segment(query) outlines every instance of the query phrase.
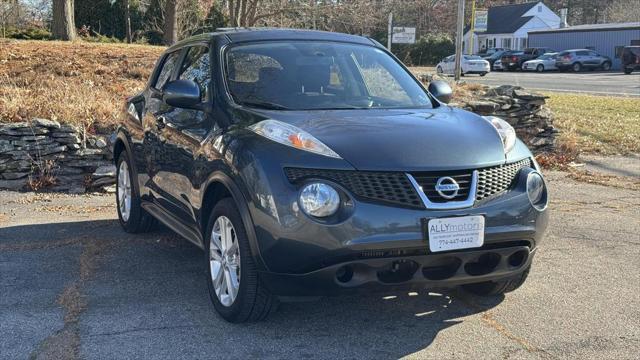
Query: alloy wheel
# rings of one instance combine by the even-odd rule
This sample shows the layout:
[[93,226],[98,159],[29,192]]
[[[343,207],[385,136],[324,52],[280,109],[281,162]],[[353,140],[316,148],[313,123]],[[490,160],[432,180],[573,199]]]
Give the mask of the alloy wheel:
[[234,227],[228,217],[221,216],[216,219],[212,230],[209,251],[209,260],[211,279],[216,295],[221,304],[227,307],[231,306],[237,297],[240,285],[240,256],[238,240]]
[[129,173],[128,165],[126,161],[122,161],[120,164],[118,174],[118,184],[117,188],[118,198],[118,203],[120,214],[122,218],[125,222],[129,220],[130,215],[131,211],[131,183]]

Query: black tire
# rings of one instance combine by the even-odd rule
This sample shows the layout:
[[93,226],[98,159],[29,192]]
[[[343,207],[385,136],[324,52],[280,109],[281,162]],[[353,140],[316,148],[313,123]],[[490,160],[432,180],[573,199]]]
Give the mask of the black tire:
[[436,69],[436,72],[437,74],[442,76],[443,74],[443,70],[439,65]]
[[129,157],[126,151],[122,151],[119,156],[116,167],[116,179],[118,179],[120,174],[121,163],[126,162],[129,172],[129,180],[131,185],[131,197],[130,214],[127,220],[124,219],[120,207],[120,200],[118,195],[119,185],[117,180],[116,182],[116,205],[120,224],[125,231],[129,233],[143,233],[151,231],[156,223],[156,220],[141,207],[141,203],[140,196],[134,184],[134,175]]
[[611,63],[609,62],[604,62],[602,66],[602,70],[605,71],[609,71],[611,68]]
[[544,65],[540,64],[536,67],[537,72],[544,72]]
[[630,68],[625,68],[624,70],[624,74],[628,74],[627,75],[631,74],[633,70]]
[[511,278],[499,281],[492,281],[462,285],[463,289],[466,291],[479,296],[495,296],[511,292],[517,289],[524,284],[528,276],[530,268],[528,268],[521,273]]
[[[261,284],[255,263],[251,253],[249,242],[241,216],[233,199],[226,198],[219,201],[210,214],[205,239],[205,258],[207,270],[207,284],[210,297],[215,309],[222,318],[231,323],[253,322],[263,320],[278,309],[278,299],[274,296]],[[216,219],[221,216],[227,217],[232,223],[238,243],[240,252],[240,282],[237,296],[230,306],[223,305],[216,295],[212,280],[211,268],[209,262],[209,251],[212,232]]]
[[578,72],[582,71],[582,65],[579,63],[574,63],[571,68],[573,72]]
[[479,74],[481,75],[479,76],[483,77],[487,75],[487,73],[485,72],[483,72]]

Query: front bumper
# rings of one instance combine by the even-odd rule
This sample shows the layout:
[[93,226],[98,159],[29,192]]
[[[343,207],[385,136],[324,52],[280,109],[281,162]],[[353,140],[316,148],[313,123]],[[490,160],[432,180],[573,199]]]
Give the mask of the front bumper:
[[355,260],[333,265],[306,274],[291,274],[261,273],[261,279],[271,292],[280,296],[318,296],[354,292],[372,292],[434,288],[448,288],[465,284],[502,279],[519,274],[531,265],[535,251],[523,243],[513,243],[506,247],[486,246],[477,249],[425,255]]

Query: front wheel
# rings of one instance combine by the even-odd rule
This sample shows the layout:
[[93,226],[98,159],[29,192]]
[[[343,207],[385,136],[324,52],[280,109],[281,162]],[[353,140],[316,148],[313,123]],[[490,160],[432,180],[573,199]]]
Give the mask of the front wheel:
[[479,74],[481,75],[479,76],[483,77],[488,74],[485,72],[483,72]]
[[624,70],[624,74],[628,74],[627,75],[631,74],[633,70],[630,68],[625,68]]
[[438,66],[436,69],[436,73],[439,75],[443,75],[443,71],[442,67]]
[[263,320],[277,308],[278,300],[261,284],[251,252],[249,242],[241,216],[233,199],[225,198],[216,205],[209,218],[206,240],[206,261],[208,277],[207,281],[210,298],[216,311],[227,321],[233,323],[239,323]]
[[539,64],[536,68],[537,72],[543,72],[544,70],[544,66],[541,64]]
[[481,296],[495,296],[514,291],[524,284],[528,276],[530,267],[519,274],[513,277],[498,281],[491,281],[462,285],[463,289],[473,294]]
[[139,194],[134,185],[134,173],[127,152],[123,151],[120,155],[117,162],[116,201],[119,221],[124,230],[129,233],[141,233],[150,231],[153,227],[155,223],[155,219],[142,208]]
[[611,63],[607,62],[605,62],[604,64],[603,62],[602,69],[604,71],[609,71],[611,68]]

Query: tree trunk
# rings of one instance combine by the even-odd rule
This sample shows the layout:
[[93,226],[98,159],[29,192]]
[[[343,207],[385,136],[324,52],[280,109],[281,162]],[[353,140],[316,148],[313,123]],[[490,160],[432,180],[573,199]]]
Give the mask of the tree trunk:
[[178,38],[177,7],[177,0],[167,0],[166,3],[165,13],[164,36],[164,40],[165,44],[169,46],[177,42]]
[[123,5],[125,14],[125,30],[127,43],[131,43],[132,41],[131,19],[130,12],[130,7],[129,0],[123,0]]
[[69,41],[76,39],[76,32],[74,18],[74,5],[73,0],[53,0],[52,9],[52,13],[53,17],[52,22],[52,35],[57,39]]

